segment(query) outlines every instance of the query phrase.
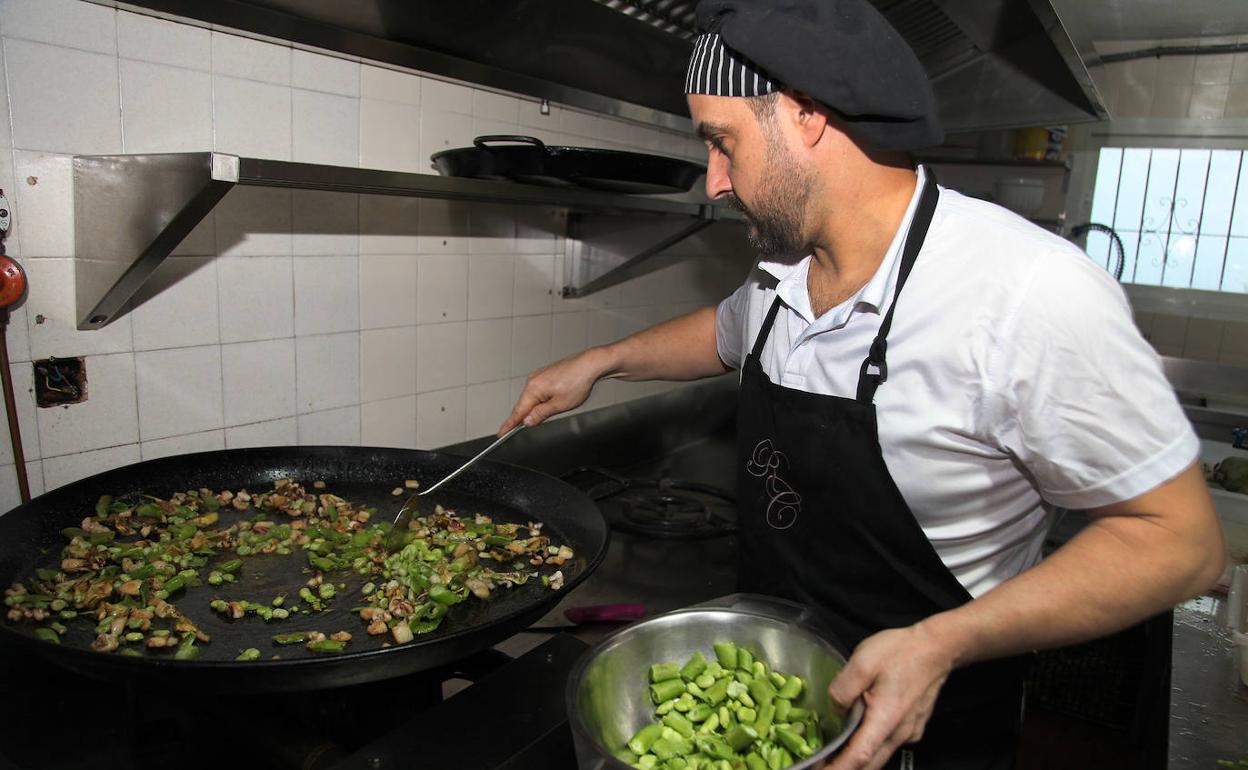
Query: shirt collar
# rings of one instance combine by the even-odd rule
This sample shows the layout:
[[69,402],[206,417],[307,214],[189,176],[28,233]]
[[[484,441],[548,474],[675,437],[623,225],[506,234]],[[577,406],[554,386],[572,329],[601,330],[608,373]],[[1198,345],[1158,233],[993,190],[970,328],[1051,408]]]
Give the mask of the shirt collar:
[[[917,184],[904,216],[876,272],[866,284],[850,298],[830,310],[818,319],[820,329],[841,327],[855,310],[881,313],[894,293],[899,265],[898,257],[905,244],[905,239],[925,183],[926,171],[921,164],[917,169]],[[760,259],[758,267],[777,279],[776,293],[789,308],[798,314],[809,324],[815,321],[810,303],[807,285],[808,270],[812,255],[808,255],[795,264]]]

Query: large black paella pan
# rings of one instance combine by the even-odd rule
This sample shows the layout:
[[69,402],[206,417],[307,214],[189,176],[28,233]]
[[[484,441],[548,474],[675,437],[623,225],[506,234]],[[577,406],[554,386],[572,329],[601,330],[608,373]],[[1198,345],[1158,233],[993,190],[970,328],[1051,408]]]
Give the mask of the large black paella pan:
[[[270,623],[253,616],[233,621],[208,609],[213,598],[264,600],[279,593],[296,594],[308,578],[308,562],[300,555],[249,555],[233,584],[189,586],[178,598],[177,606],[212,638],[195,660],[176,660],[169,653],[128,656],[91,650],[92,625],[68,623],[61,645],[36,639],[33,623],[0,622],[0,642],[88,676],[110,679],[157,679],[170,686],[221,692],[264,692],[307,690],[368,682],[421,671],[455,661],[497,643],[540,618],[599,564],[607,548],[608,530],[596,506],[577,490],[551,477],[516,466],[483,460],[432,496],[428,506],[440,504],[463,515],[485,514],[498,522],[542,521],[544,535],[573,549],[575,557],[561,565],[564,586],[557,592],[537,579],[454,605],[436,630],[402,645],[385,636],[369,636],[352,608],[366,578],[348,570],[333,577],[346,585],[326,612]],[[116,499],[165,498],[181,490],[265,490],[282,478],[305,483],[324,482],[325,490],[357,504],[376,507],[378,519],[392,519],[405,498],[392,495],[406,478],[428,485],[458,467],[463,458],[426,451],[353,447],[278,447],[214,451],[152,460],[105,472],[47,493],[0,516],[0,586],[6,586],[59,563],[65,528],[78,526],[104,494]],[[354,636],[343,653],[326,656],[297,645],[275,648],[272,635],[315,627],[327,633],[342,628]],[[235,661],[240,649],[260,648],[260,660]]]

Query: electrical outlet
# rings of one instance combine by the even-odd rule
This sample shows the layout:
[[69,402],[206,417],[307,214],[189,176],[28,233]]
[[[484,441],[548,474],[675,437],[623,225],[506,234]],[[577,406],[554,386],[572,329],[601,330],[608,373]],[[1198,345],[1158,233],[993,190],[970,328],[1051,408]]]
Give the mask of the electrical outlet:
[[84,358],[49,358],[33,362],[36,403],[39,407],[65,406],[83,402],[87,397],[87,378]]

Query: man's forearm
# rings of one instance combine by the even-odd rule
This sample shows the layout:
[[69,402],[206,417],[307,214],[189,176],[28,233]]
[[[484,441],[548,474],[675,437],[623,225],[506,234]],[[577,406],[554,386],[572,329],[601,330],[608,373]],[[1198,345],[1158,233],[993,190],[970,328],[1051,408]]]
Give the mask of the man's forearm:
[[1046,560],[960,608],[933,616],[921,623],[936,643],[948,646],[955,666],[1024,652],[1075,643],[1114,632],[1168,608],[1208,588],[1222,571],[1223,555],[1220,533],[1199,470],[1190,469],[1152,494],[1160,495],[1147,506],[1188,505],[1182,516],[1150,515],[1145,511],[1117,512],[1111,508],[1101,511],[1083,531]]
[[602,376],[627,380],[689,380],[718,375],[728,371],[718,356],[715,329],[715,307],[707,307],[662,323],[599,349],[596,353],[602,356]]

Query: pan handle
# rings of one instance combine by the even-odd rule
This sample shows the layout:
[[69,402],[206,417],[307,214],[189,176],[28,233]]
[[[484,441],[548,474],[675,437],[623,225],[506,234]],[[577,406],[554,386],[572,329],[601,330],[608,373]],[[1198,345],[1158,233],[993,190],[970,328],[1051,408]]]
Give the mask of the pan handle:
[[522,135],[485,135],[476,137],[473,141],[473,144],[480,149],[489,150],[489,143],[494,142],[505,142],[527,144],[533,145],[543,152],[547,149],[545,144],[540,140],[535,137]]

